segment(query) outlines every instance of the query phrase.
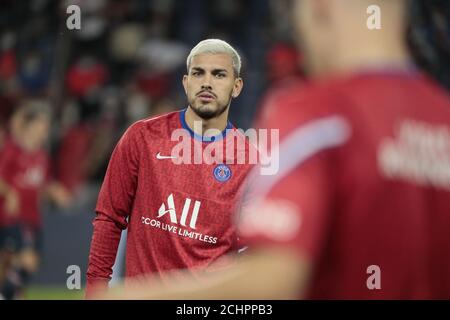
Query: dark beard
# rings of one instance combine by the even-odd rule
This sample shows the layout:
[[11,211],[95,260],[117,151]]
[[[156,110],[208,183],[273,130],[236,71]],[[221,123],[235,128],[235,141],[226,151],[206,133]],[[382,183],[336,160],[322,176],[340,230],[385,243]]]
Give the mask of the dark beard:
[[219,108],[216,110],[202,110],[196,107],[193,107],[194,103],[190,103],[191,108],[197,116],[203,119],[204,120],[209,120],[218,117],[224,113],[227,110],[230,105],[231,101],[231,94],[227,104],[223,105],[219,105]]

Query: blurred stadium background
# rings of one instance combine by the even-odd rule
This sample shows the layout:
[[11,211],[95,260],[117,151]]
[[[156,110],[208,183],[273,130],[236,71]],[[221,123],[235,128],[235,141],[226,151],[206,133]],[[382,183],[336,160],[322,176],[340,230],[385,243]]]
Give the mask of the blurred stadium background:
[[[44,229],[44,249],[40,269],[25,295],[26,299],[79,299],[83,297],[83,290],[71,290],[66,289],[67,267],[74,264],[80,267],[84,284],[96,197],[113,147],[126,128],[136,120],[183,108],[186,104],[180,80],[185,72],[185,59],[190,49],[203,38],[216,37],[228,41],[240,51],[244,60],[245,91],[231,106],[231,119],[235,126],[245,129],[251,126],[257,118],[267,116],[260,110],[269,110],[276,100],[277,93],[295,83],[307,81],[301,69],[303,55],[294,49],[288,15],[289,0],[192,0],[186,1],[164,0],[80,0],[76,1],[38,0],[23,1],[3,0],[0,4],[0,148],[7,133],[9,116],[24,99],[34,98],[44,100],[52,107],[54,114],[48,148],[52,161],[52,175],[71,190],[76,199],[70,209],[60,210],[50,203],[43,203]],[[450,88],[450,55],[449,6],[447,1],[415,1],[411,9],[410,43],[413,54],[418,64],[435,77],[446,87]],[[73,3],[81,7],[81,30],[68,30],[66,26],[66,8]]]

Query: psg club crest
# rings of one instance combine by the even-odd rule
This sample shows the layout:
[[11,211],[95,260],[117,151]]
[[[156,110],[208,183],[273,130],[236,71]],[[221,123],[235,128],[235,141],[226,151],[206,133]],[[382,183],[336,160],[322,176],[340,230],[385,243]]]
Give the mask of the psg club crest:
[[219,164],[221,165],[216,166],[213,173],[216,180],[220,182],[224,182],[228,181],[231,177],[231,170],[228,166],[224,164]]

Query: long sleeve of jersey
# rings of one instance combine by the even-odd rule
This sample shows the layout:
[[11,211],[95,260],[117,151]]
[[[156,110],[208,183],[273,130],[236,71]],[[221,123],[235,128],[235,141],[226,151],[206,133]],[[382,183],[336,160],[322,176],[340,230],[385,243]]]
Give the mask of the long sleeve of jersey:
[[96,291],[106,289],[112,274],[112,270],[115,260],[122,230],[126,229],[128,225],[127,218],[130,214],[134,202],[139,166],[138,131],[137,124],[128,129],[119,142],[113,152],[99,195],[96,208],[96,216],[93,223],[94,228],[89,257],[87,276],[86,298],[91,298]]

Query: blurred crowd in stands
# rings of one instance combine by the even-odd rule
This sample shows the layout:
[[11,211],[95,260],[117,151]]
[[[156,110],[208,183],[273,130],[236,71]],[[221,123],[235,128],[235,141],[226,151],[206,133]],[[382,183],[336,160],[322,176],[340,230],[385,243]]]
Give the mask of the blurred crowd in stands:
[[[163,0],[75,0],[69,1],[47,0],[31,0],[27,1],[3,0],[0,4],[0,148],[8,132],[8,120],[15,109],[25,100],[34,99],[49,104],[53,112],[48,149],[51,159],[51,174],[75,195],[89,183],[101,181],[112,150],[124,130],[132,123],[140,119],[184,108],[186,103],[181,83],[182,76],[185,72],[185,59],[190,49],[202,39],[216,37],[228,41],[241,52],[244,62],[245,93],[232,105],[231,118],[235,126],[245,129],[253,125],[256,118],[269,117],[278,93],[293,84],[306,81],[301,68],[302,55],[293,47],[288,13],[289,0],[191,0],[187,1]],[[412,45],[417,60],[444,84],[450,87],[448,63],[449,43],[448,12],[437,10],[437,16],[423,15],[427,4],[418,4],[415,8],[417,27],[410,30],[417,41]],[[66,26],[66,8],[73,3],[81,7],[81,30],[68,30]],[[435,47],[428,45],[430,38],[441,46]]]

